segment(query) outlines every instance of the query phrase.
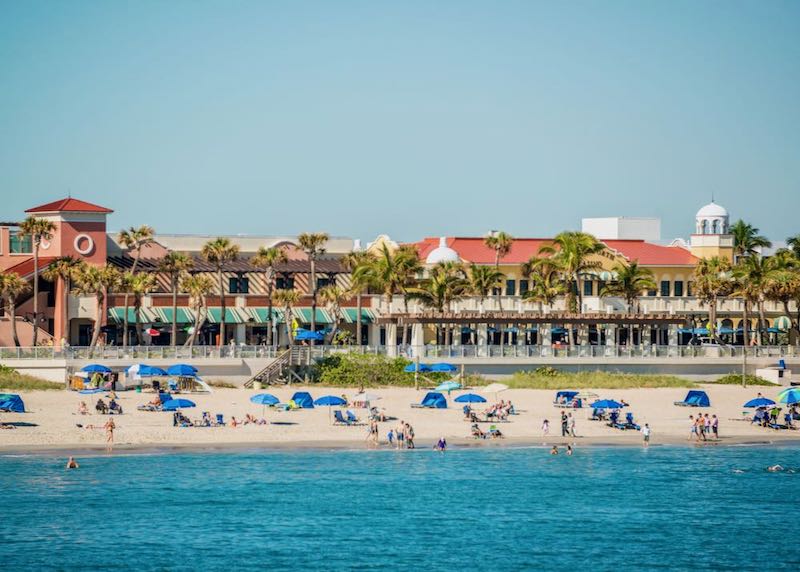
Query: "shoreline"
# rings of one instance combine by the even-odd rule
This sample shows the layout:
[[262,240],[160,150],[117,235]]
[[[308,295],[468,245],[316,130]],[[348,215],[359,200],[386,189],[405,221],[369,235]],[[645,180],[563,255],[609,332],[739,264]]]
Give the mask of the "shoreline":
[[[0,448],[0,457],[21,456],[39,456],[44,457],[69,455],[83,457],[150,454],[217,453],[230,453],[246,451],[263,452],[310,451],[327,452],[375,452],[396,450],[383,441],[377,448],[349,440],[305,440],[257,443],[250,441],[215,443],[211,442],[203,443],[193,442],[118,444],[110,451],[103,445],[89,445],[85,443],[65,443],[42,445],[5,445]],[[506,438],[494,440],[473,440],[466,438],[448,438],[448,450],[509,449],[549,448],[556,445],[562,448],[569,444],[575,449],[588,448],[643,448],[641,435],[637,433],[630,438],[583,437],[571,438],[552,437],[546,438]],[[774,436],[759,438],[739,436],[724,437],[718,440],[694,441],[669,437],[651,442],[649,448],[670,447],[674,448],[741,447],[762,447],[766,448],[784,445],[800,446],[800,435]],[[401,451],[424,451],[433,449],[436,440],[423,439],[418,441],[416,449],[404,449]]]

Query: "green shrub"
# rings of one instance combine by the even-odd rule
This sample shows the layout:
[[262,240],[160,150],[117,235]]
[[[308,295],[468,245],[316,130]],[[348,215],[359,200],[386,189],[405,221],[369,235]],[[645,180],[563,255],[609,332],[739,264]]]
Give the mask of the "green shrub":
[[[722,377],[712,383],[718,384],[733,385],[742,385],[742,374],[732,373]],[[746,385],[767,386],[774,386],[774,384],[761,377],[750,374],[745,375],[746,381]]]
[[0,390],[21,391],[52,390],[65,389],[65,384],[53,382],[27,375],[21,374],[10,368],[4,367],[0,372]]
[[414,386],[414,374],[405,372],[404,368],[409,362],[402,358],[391,359],[383,356],[351,353],[353,354],[337,354],[320,360],[315,367],[313,378],[320,383],[327,386],[375,387],[388,386]]
[[540,368],[534,371],[523,371],[517,372],[503,382],[512,388],[549,389],[557,390],[564,389],[621,389],[644,388],[677,387],[692,387],[696,385],[691,381],[674,376],[667,375],[633,374],[599,371],[566,372],[546,368],[543,373]]

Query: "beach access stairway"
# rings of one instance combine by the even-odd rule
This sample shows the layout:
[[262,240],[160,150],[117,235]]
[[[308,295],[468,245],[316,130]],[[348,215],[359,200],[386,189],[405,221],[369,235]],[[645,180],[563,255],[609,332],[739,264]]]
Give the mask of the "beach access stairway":
[[292,349],[287,349],[278,355],[276,359],[245,382],[244,387],[249,389],[253,387],[256,382],[267,385],[287,382],[288,378],[293,372],[291,371],[292,363]]

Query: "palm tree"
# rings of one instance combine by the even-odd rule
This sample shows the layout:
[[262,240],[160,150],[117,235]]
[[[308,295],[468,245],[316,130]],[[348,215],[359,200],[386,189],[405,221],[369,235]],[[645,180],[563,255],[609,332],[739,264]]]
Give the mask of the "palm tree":
[[205,260],[214,266],[216,271],[220,298],[221,311],[220,318],[220,333],[218,345],[222,346],[225,342],[226,306],[224,285],[222,268],[228,263],[237,260],[240,249],[238,245],[234,244],[227,238],[220,237],[213,240],[209,241],[202,247],[201,254]]
[[292,308],[300,301],[300,295],[295,289],[278,289],[275,293],[275,302],[283,307],[285,325],[288,343],[291,346],[293,342],[292,329]]
[[484,301],[494,288],[499,288],[504,277],[503,273],[495,267],[483,265],[479,265],[471,263],[468,277],[469,283],[469,291],[471,294],[479,297],[479,311],[482,315],[484,311]]
[[332,343],[340,327],[342,316],[342,305],[345,300],[349,298],[350,293],[343,289],[335,285],[330,285],[320,289],[320,297],[334,321],[332,329],[329,334],[331,343]]
[[387,313],[391,311],[392,300],[394,295],[401,292],[407,287],[408,279],[408,268],[419,264],[416,252],[409,249],[398,249],[394,251],[390,250],[384,243],[368,265],[356,269],[356,279],[360,280],[381,291],[387,307]]
[[202,327],[207,315],[207,306],[206,302],[208,294],[214,290],[214,282],[208,275],[202,274],[196,274],[194,275],[186,275],[181,279],[180,288],[189,295],[190,305],[194,312],[194,322],[191,333],[184,344],[189,347],[193,346]]
[[[129,272],[135,274],[138,266],[142,248],[153,241],[154,229],[147,225],[142,225],[137,228],[135,227],[120,231],[118,235],[118,240],[120,244],[127,249],[129,253],[136,253],[131,255],[134,259]],[[128,346],[129,330],[128,310],[129,306],[129,294],[127,291],[124,296],[123,307],[124,305],[123,328],[123,346]]]
[[172,299],[171,345],[177,345],[177,303],[180,281],[193,266],[193,260],[185,254],[173,251],[166,254],[159,262],[159,270],[168,276],[170,283]]
[[758,254],[758,248],[769,248],[772,244],[767,238],[759,234],[759,229],[748,223],[740,219],[731,226],[729,232],[734,238],[734,261],[741,257],[749,256]]
[[[625,300],[628,313],[635,314],[634,304],[645,290],[651,290],[656,288],[653,272],[648,268],[643,268],[638,265],[638,261],[633,260],[629,264],[617,263],[612,270],[616,276],[614,280],[604,285],[599,293],[599,297],[619,297]],[[628,344],[633,345],[633,323],[628,324]]]
[[276,267],[280,264],[286,263],[288,259],[286,252],[283,248],[275,247],[261,247],[251,261],[254,266],[260,268],[264,271],[267,291],[268,313],[269,326],[267,340],[268,345],[273,345],[273,331],[275,327],[273,312],[273,294],[275,286],[276,272]]
[[751,266],[751,262],[757,260],[757,258],[748,256],[744,258],[741,258],[737,264],[733,266],[731,275],[733,279],[732,288],[730,295],[736,298],[741,298],[743,303],[742,319],[743,339],[743,346],[748,347],[750,338],[749,331],[750,326],[749,321],[750,309],[758,305],[762,294],[761,288],[759,284],[760,280],[753,282],[749,280],[751,274],[757,274],[760,272]]
[[[581,289],[577,287],[580,274],[600,267],[600,263],[588,260],[589,256],[602,252],[606,247],[591,234],[575,231],[566,231],[558,234],[553,240],[552,245],[546,245],[539,248],[539,253],[549,255],[560,270],[567,286],[566,297],[567,306],[570,312],[579,313],[582,308],[582,296]],[[577,300],[575,293],[577,289]]]
[[[502,231],[493,231],[484,238],[484,245],[495,251],[495,262],[494,264],[495,270],[499,270],[500,261],[509,253],[513,245],[514,237],[509,234]],[[497,288],[497,296],[498,308],[502,310],[501,298],[502,294],[500,287]]]
[[19,296],[27,291],[30,287],[26,280],[16,273],[0,271],[0,297],[7,299],[7,307],[9,315],[13,340],[16,347],[20,347],[16,323],[16,301]]
[[787,238],[787,247],[791,250],[793,254],[796,259],[800,260],[800,234]]
[[323,255],[326,251],[325,246],[330,237],[327,233],[303,233],[298,236],[298,244],[308,257],[310,265],[310,283],[311,305],[311,331],[316,331],[316,314],[318,287],[316,273],[316,262],[319,256]]
[[122,277],[119,271],[111,265],[98,266],[83,264],[73,278],[74,284],[73,292],[79,295],[94,295],[96,303],[94,326],[90,346],[95,347],[98,342],[105,311],[105,304],[110,290],[116,287],[121,283]]
[[[410,298],[418,300],[426,306],[433,308],[440,312],[450,311],[452,302],[459,300],[468,291],[469,283],[461,263],[455,262],[441,262],[432,268],[427,279],[421,280],[418,286],[409,289],[408,294]],[[444,341],[449,341],[450,324],[446,324],[445,329]],[[439,336],[439,327],[437,327],[437,339]]]
[[719,298],[729,294],[732,288],[730,278],[731,264],[727,259],[717,256],[701,259],[694,271],[696,294],[700,302],[709,305],[709,322],[711,326],[711,335],[714,340],[718,340],[716,322],[717,302]]
[[[781,303],[785,314],[791,321],[791,326],[798,334],[797,341],[800,342],[800,261],[790,250],[782,249],[766,260],[770,269],[766,277],[766,299]],[[796,313],[793,317],[790,308],[790,304],[793,300],[795,303]]]
[[19,225],[19,234],[22,236],[30,236],[32,243],[34,267],[33,272],[33,321],[34,325],[32,337],[32,344],[35,348],[38,340],[39,320],[38,304],[39,282],[39,253],[42,241],[49,241],[52,237],[56,229],[56,224],[47,219],[29,216]]
[[351,280],[351,284],[350,291],[354,293],[356,297],[356,333],[357,345],[362,345],[362,308],[363,304],[362,297],[363,293],[367,291],[369,284],[364,278],[365,274],[363,269],[374,262],[374,257],[367,251],[362,250],[358,251],[351,251],[341,258],[341,265],[350,272]]
[[72,288],[72,284],[73,278],[85,262],[72,256],[63,256],[55,259],[42,273],[43,277],[50,282],[54,284],[60,281],[61,287],[61,314],[62,336],[65,340],[69,340],[69,314],[68,309],[70,292]]
[[140,273],[136,274],[126,273],[123,278],[123,286],[126,291],[134,296],[135,329],[137,337],[137,343],[142,346],[143,340],[143,333],[141,317],[141,310],[143,297],[154,290],[157,283],[155,274],[144,274]]

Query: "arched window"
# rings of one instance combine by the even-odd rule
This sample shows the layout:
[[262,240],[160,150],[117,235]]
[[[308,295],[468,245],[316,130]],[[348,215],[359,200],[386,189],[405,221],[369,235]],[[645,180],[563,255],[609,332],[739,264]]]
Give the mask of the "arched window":
[[715,219],[712,223],[712,234],[720,234],[719,229],[719,227],[720,221]]
[[708,234],[708,221],[704,219],[701,224],[701,234]]

